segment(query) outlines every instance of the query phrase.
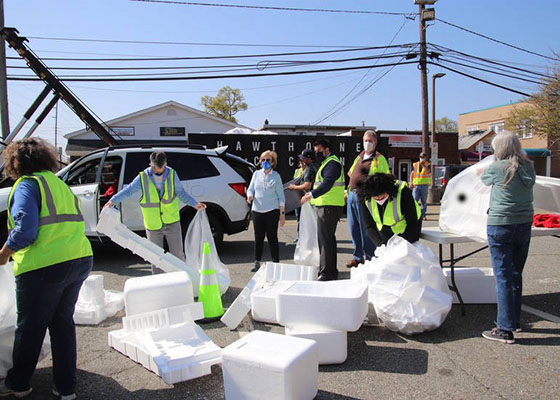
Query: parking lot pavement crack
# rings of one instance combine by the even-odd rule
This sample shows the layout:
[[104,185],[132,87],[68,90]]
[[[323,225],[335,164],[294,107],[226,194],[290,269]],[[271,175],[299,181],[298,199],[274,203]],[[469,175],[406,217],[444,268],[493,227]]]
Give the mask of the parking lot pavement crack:
[[101,358],[112,351],[111,350],[110,348],[106,350],[102,350],[94,351],[98,353],[97,354],[95,357],[89,358],[83,361],[78,363],[77,366],[81,367],[88,364],[93,362]]
[[447,359],[452,365],[454,370],[457,370],[464,374],[489,392],[503,399],[508,399],[508,397],[503,395],[492,388],[482,381],[474,374],[462,367],[461,364],[456,361],[451,355],[449,351],[442,345],[434,344],[435,347],[441,350]]

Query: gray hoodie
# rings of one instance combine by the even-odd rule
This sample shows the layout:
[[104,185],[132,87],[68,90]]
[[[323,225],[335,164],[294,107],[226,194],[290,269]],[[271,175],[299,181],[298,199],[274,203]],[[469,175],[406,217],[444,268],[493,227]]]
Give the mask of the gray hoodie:
[[489,209],[488,214],[488,225],[501,225],[516,224],[532,222],[533,218],[533,185],[535,184],[536,176],[532,163],[520,164],[518,169],[512,180],[505,186],[504,180],[506,169],[509,164],[509,160],[498,160],[491,164],[484,172],[481,177],[482,182],[488,186],[492,185],[492,189]]

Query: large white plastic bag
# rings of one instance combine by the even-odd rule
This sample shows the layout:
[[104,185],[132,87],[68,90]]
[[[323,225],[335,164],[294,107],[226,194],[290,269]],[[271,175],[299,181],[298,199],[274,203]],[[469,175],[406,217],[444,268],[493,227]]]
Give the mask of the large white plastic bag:
[[452,297],[448,287],[447,282],[439,265],[433,264],[435,257],[429,248],[422,246],[414,246],[400,236],[394,235],[385,246],[381,246],[376,253],[377,258],[372,259],[363,266],[360,274],[353,274],[353,279],[367,279],[369,287],[369,302],[374,306],[377,316],[389,329],[409,335],[435,329],[442,324],[451,308],[452,304]]
[[464,170],[448,182],[441,204],[439,222],[439,226],[442,231],[453,233],[462,236],[470,237],[474,240],[481,242],[485,242],[487,238],[486,228],[487,224],[487,212],[489,207],[491,187],[483,184],[479,176],[476,172],[478,168],[487,168],[494,160],[494,156],[488,156],[480,162]]
[[318,267],[320,263],[320,256],[318,244],[317,223],[317,215],[315,210],[308,201],[301,208],[299,227],[299,234],[294,256],[295,264],[301,265],[316,266]]
[[[220,293],[223,294],[227,291],[231,281],[228,268],[222,263],[219,257],[214,241],[206,210],[199,210],[191,222],[186,233],[184,246],[186,258],[186,264],[193,269],[200,271],[202,264],[203,250],[204,242],[208,242],[211,250],[211,260],[217,277]],[[200,275],[197,280],[193,280],[193,290],[196,296],[198,293],[198,288],[200,281]]]

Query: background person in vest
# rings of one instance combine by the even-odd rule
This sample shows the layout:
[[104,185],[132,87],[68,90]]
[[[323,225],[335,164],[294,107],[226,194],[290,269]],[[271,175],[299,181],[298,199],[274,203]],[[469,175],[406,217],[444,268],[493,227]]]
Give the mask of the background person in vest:
[[318,241],[320,254],[319,281],[336,280],[338,276],[336,230],[338,221],[342,214],[345,202],[344,197],[344,190],[345,184],[343,167],[339,159],[331,153],[329,140],[319,138],[314,144],[315,156],[317,163],[321,163],[316,175],[312,191],[303,196],[301,201],[302,205],[309,200],[317,209],[317,219]]
[[[289,185],[288,189],[293,190],[300,191],[304,194],[312,189],[313,184],[317,171],[317,167],[314,162],[315,158],[315,153],[310,149],[306,149],[298,156],[299,160],[300,166],[294,175],[294,179],[296,178],[296,174],[299,169],[299,180],[297,183]],[[297,235],[294,242],[297,242],[299,235],[299,222],[301,206],[295,209],[296,218],[298,223],[297,230]]]
[[426,214],[427,208],[428,189],[431,183],[431,168],[426,155],[423,151],[419,156],[419,161],[414,163],[410,177],[409,185],[413,192],[413,196],[416,201],[420,203],[422,219],[424,219]]
[[355,159],[348,173],[350,179],[348,188],[347,209],[347,213],[349,229],[354,247],[353,259],[346,263],[346,267],[350,268],[358,265],[364,262],[364,256],[368,261],[373,257],[375,249],[375,245],[368,235],[361,213],[361,202],[357,194],[359,183],[365,181],[369,175],[372,175],[378,172],[385,173],[389,173],[389,168],[386,158],[380,153],[376,151],[377,142],[376,133],[372,130],[368,130],[364,133],[363,140],[364,150]]
[[[165,238],[169,248],[169,252],[184,261],[183,240],[181,228],[179,204],[177,198],[187,205],[193,207],[197,210],[205,209],[206,205],[198,202],[186,192],[176,171],[167,166],[167,159],[164,152],[155,152],[150,155],[150,166],[140,173],[132,182],[111,198],[105,207],[117,205],[125,199],[141,192],[140,205],[142,211],[147,239],[163,248]],[[162,270],[152,265],[152,274],[162,273]]]
[[376,246],[386,244],[391,237],[396,234],[402,237],[411,243],[419,240],[421,228],[420,207],[414,199],[411,190],[407,187],[406,182],[396,180],[392,174],[377,173],[370,176],[359,185],[358,195],[361,200],[362,214],[367,231]]
[[13,260],[16,285],[17,321],[12,358],[13,365],[0,385],[0,397],[12,394],[18,397],[24,397],[31,393],[31,379],[37,363],[47,328],[50,334],[53,363],[53,394],[64,399],[74,399],[76,382],[76,335],[73,317],[75,304],[82,284],[90,272],[93,262],[91,245],[85,235],[85,227],[79,201],[66,184],[53,174],[57,166],[57,157],[55,148],[41,139],[32,138],[10,144],[3,153],[6,160],[5,169],[8,175],[16,180],[8,199],[8,237],[0,252],[0,264],[5,265],[11,255]]
[[484,184],[492,187],[488,214],[487,229],[488,243],[496,282],[497,300],[497,310],[496,327],[481,334],[484,338],[505,343],[514,343],[513,331],[521,330],[520,320],[522,301],[522,274],[529,250],[533,217],[533,188],[536,176],[532,161],[526,155],[516,134],[511,132],[503,132],[494,137],[492,144],[494,151],[495,161],[483,171],[479,169],[476,173],[482,173],[481,179]]
[[256,272],[260,267],[260,263],[262,256],[265,234],[267,238],[273,262],[279,263],[279,247],[277,233],[278,229],[278,225],[284,226],[285,222],[285,199],[281,177],[278,172],[273,171],[277,164],[277,154],[273,151],[267,150],[261,154],[259,161],[262,168],[254,171],[247,193],[247,202],[251,205],[255,239],[254,265],[251,271]]

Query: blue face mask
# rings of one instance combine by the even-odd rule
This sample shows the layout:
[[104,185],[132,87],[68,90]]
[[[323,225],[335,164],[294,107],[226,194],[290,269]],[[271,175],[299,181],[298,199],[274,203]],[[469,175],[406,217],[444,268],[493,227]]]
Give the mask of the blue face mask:
[[263,169],[266,170],[270,169],[271,167],[271,162],[267,161],[262,161],[261,164]]

